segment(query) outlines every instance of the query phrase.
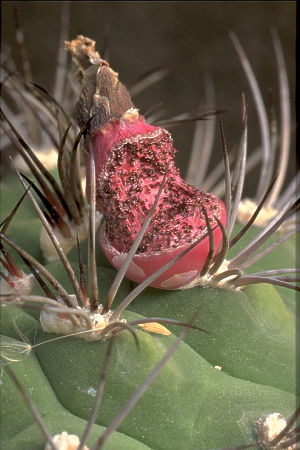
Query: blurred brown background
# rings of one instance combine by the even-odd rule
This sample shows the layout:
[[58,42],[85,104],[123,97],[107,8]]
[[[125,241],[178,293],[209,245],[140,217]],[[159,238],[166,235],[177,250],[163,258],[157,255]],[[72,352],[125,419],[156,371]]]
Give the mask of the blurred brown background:
[[[70,3],[70,39],[82,33],[96,40],[98,50],[102,49],[106,31],[109,28],[109,58],[111,66],[117,71],[125,84],[147,70],[159,65],[170,66],[175,69],[169,77],[163,79],[136,98],[136,105],[144,110],[161,101],[168,108],[170,116],[195,109],[204,97],[203,85],[205,72],[211,73],[216,93],[216,106],[227,111],[223,118],[228,148],[239,139],[241,120],[241,92],[245,91],[248,104],[249,126],[249,152],[253,151],[260,141],[257,117],[250,91],[241,65],[228,34],[231,29],[236,33],[249,58],[266,102],[268,97],[268,89],[272,89],[278,114],[278,83],[275,57],[269,29],[273,26],[277,28],[282,44],[287,66],[293,105],[295,96],[295,49],[296,27],[296,2],[123,2],[75,1]],[[5,2],[1,3],[2,14],[1,42],[9,44],[17,58],[13,9],[17,9],[26,40],[26,44],[35,82],[51,90],[55,72],[62,2]],[[177,161],[184,174],[186,169],[193,136],[193,124],[188,124],[172,130],[176,148],[178,148]],[[222,151],[219,136],[214,144],[214,154],[217,161],[221,158]],[[293,154],[290,164],[290,174],[295,169],[295,139],[292,143]],[[251,194],[255,180],[251,175],[247,180]]]

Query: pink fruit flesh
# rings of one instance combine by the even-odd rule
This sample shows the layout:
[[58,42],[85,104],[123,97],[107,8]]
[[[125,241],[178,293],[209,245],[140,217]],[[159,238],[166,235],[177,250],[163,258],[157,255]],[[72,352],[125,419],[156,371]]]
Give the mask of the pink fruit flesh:
[[[105,216],[105,223],[101,230],[99,237],[100,246],[114,267],[120,268],[146,217],[154,201],[165,172],[168,171],[164,189],[153,217],[136,254],[126,274],[129,279],[138,282],[142,281],[176,256],[197,239],[207,233],[206,223],[202,208],[205,208],[213,231],[216,253],[222,237],[221,231],[214,218],[215,215],[225,226],[226,214],[224,203],[214,196],[192,186],[183,181],[174,163],[175,151],[170,133],[161,128],[148,125],[140,116],[136,121],[120,120],[109,121],[94,132],[92,138],[96,170],[97,208]],[[196,279],[205,263],[209,249],[209,239],[207,237],[150,285],[165,289],[175,289],[183,287]],[[87,162],[87,197],[89,192],[89,162]]]

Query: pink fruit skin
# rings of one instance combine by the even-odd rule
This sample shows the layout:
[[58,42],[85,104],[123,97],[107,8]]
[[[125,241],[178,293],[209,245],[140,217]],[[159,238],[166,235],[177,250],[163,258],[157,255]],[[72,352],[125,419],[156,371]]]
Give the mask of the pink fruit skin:
[[[182,288],[197,279],[204,264],[208,253],[209,247],[208,238],[206,238],[202,241],[154,281],[149,286],[162,289],[177,289]],[[126,273],[126,277],[138,283],[143,281],[157,270],[170,261],[176,256],[185,250],[188,245],[158,253],[142,254],[134,256],[133,260]],[[110,245],[105,232],[105,227],[102,225],[99,235],[99,244],[111,264],[118,270],[119,270],[127,254],[118,252],[115,248]],[[221,242],[222,235],[220,229],[218,228],[213,232],[216,250]],[[225,207],[220,221],[224,222],[226,218]]]
[[[164,129],[148,125],[140,115],[136,121],[117,120],[106,123],[92,135],[92,142],[94,153],[96,172],[97,200],[97,209],[103,213],[106,221],[102,227],[99,236],[99,244],[110,262],[116,269],[120,268],[132,243],[146,217],[146,213],[138,203],[130,212],[132,217],[122,220],[120,225],[114,225],[121,215],[116,213],[127,197],[122,182],[124,175],[119,165],[113,172],[109,172],[109,164],[116,148],[122,150],[123,142],[127,145],[134,143],[140,151],[138,141],[148,136],[158,135],[159,139],[163,139],[163,144],[150,145],[151,151],[156,153],[158,160],[162,159],[164,164],[168,163],[168,173],[166,185],[171,186],[170,192],[176,195],[178,189],[178,199],[185,203],[191,203],[189,214],[183,213],[182,220],[183,225],[192,229],[188,239],[178,239],[181,235],[179,231],[174,232],[176,239],[169,248],[166,244],[166,240],[171,231],[159,241],[157,229],[163,234],[162,224],[163,220],[159,215],[171,208],[172,204],[167,197],[161,197],[149,230],[150,240],[144,250],[135,255],[125,276],[136,282],[141,282],[179,254],[193,242],[206,233],[206,224],[201,208],[201,198],[206,209],[213,231],[216,253],[222,238],[222,232],[213,217],[215,214],[224,226],[226,221],[226,211],[223,202],[211,194],[207,194],[189,185],[182,180],[174,164],[174,154],[175,150],[168,139],[169,134]],[[196,280],[205,263],[209,249],[209,241],[207,237],[153,282],[150,286],[162,289],[179,289]],[[140,194],[141,201],[144,206],[146,201],[148,211],[153,203],[160,184],[162,180],[164,171],[158,169],[154,185],[147,184],[147,190],[142,190]],[[121,182],[115,182],[123,189],[116,200],[107,203],[103,180],[111,179],[108,173],[112,173],[111,180],[120,179],[113,176],[119,168]],[[87,161],[87,187],[86,192],[89,200],[89,182],[90,178],[89,161]],[[151,236],[154,236],[162,248],[151,248]],[[180,229],[180,213],[176,212],[176,222],[174,229]],[[131,169],[131,164],[135,165],[135,160],[126,166],[126,175]],[[145,196],[145,192],[149,192],[149,198]],[[137,165],[135,170],[139,170],[141,166]],[[143,184],[144,177],[138,181]],[[156,216],[160,218],[155,223]]]

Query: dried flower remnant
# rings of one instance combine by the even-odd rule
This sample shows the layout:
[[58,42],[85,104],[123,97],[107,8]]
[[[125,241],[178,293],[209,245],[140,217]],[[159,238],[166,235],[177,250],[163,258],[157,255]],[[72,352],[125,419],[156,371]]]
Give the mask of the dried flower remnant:
[[[137,282],[141,282],[179,254],[187,247],[207,233],[207,224],[203,209],[205,209],[213,234],[215,252],[218,249],[222,236],[217,219],[224,225],[226,220],[226,212],[223,202],[216,197],[186,183],[180,176],[174,162],[175,150],[171,136],[165,129],[147,124],[133,104],[126,88],[119,80],[117,75],[95,51],[95,43],[89,39],[79,35],[76,39],[66,44],[82,73],[82,93],[77,105],[77,120],[81,127],[89,121],[90,125],[89,132],[91,137],[96,167],[97,209],[105,216],[105,222],[100,231],[99,242],[104,252],[112,264],[119,270],[144,221],[152,205],[165,173],[167,174],[164,190],[150,224],[126,274],[127,277]],[[174,289],[186,286],[198,277],[209,253],[209,241],[207,237],[155,281],[152,286],[167,289]],[[87,163],[87,195],[90,181],[89,163]]]

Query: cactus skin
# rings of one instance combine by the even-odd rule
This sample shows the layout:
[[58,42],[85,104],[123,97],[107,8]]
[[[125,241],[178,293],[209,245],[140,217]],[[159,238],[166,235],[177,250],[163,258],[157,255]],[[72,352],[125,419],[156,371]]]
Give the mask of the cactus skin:
[[[212,288],[196,287],[187,291],[163,291],[149,287],[137,298],[123,316],[129,320],[140,315],[158,315],[187,321],[198,306],[202,306],[196,324],[210,332],[205,334],[191,330],[166,366],[119,428],[107,442],[104,448],[140,449],[153,448],[174,449],[185,448],[189,449],[200,448],[207,449],[246,444],[256,440],[254,421],[270,412],[279,411],[287,417],[293,412],[295,404],[294,312],[289,311],[276,288],[266,285],[257,285],[233,292]],[[92,389],[96,389],[107,342],[85,343],[73,337],[36,348],[27,360],[12,364],[12,368],[38,408],[53,434],[66,430],[81,435],[93,402]],[[131,336],[125,332],[117,336],[103,400],[94,430],[87,444],[91,445],[144,380],[180,332],[179,327],[167,326],[174,334],[167,336],[153,335],[137,330],[141,349],[137,350]],[[4,372],[2,386],[3,390],[1,406],[2,417],[2,449],[43,449],[43,439],[19,394]],[[19,329],[34,342],[39,342],[53,337],[42,332],[35,311],[26,313],[13,307],[1,307],[1,333],[19,340],[12,323],[12,315]],[[98,276],[101,296],[103,300],[115,275],[114,268],[103,267],[104,255],[98,255]],[[47,264],[47,268],[61,281],[70,293],[71,287],[60,262]],[[293,259],[292,245],[288,242],[281,248],[280,257]],[[130,281],[124,280],[115,305],[131,290]],[[69,258],[77,269],[76,252],[71,252]],[[22,229],[12,232],[16,241],[20,238]],[[31,225],[36,219],[27,219],[28,228],[34,231]],[[282,266],[282,261],[273,259],[273,264]],[[35,294],[41,294],[41,288],[35,288]],[[222,366],[221,372],[213,366]],[[83,251],[86,243],[81,244]]]

